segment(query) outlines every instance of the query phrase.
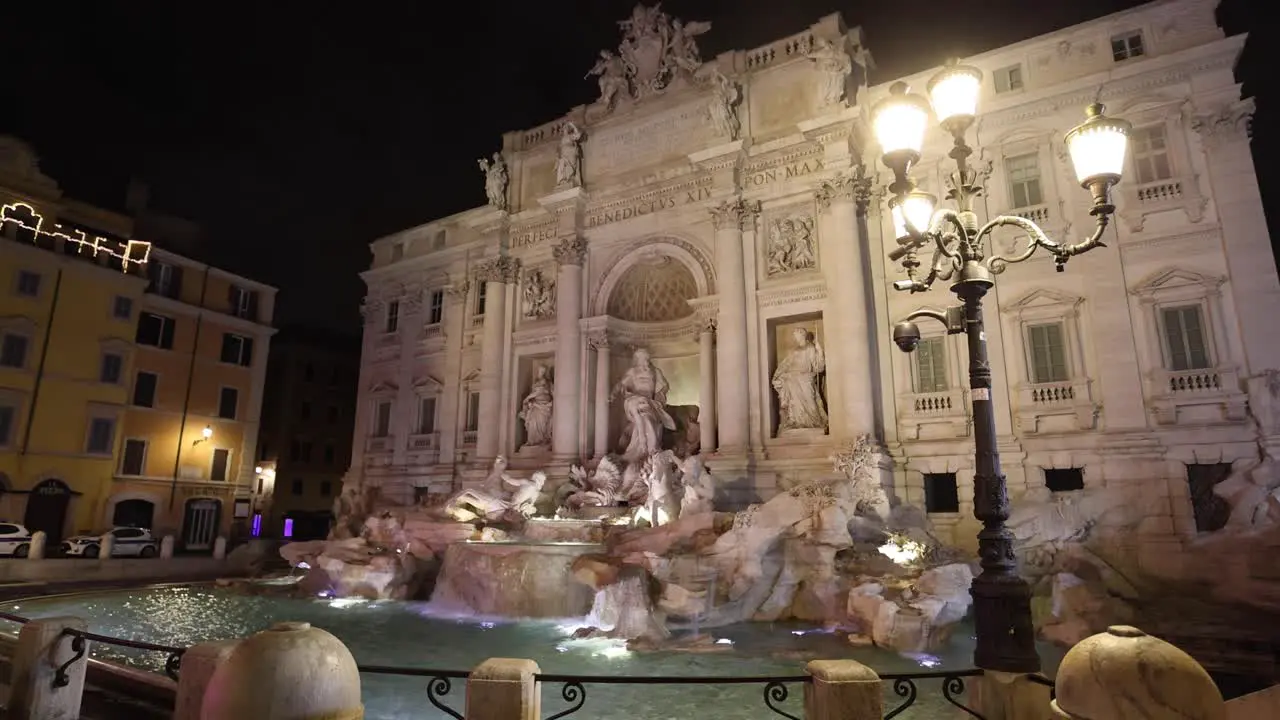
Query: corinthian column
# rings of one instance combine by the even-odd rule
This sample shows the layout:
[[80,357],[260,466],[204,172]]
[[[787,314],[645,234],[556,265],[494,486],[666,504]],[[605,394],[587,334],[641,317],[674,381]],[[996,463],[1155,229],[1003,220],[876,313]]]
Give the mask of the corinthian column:
[[749,428],[749,386],[746,308],[747,304],[742,229],[749,224],[753,227],[761,204],[736,198],[722,203],[711,210],[715,231],[715,250],[719,288],[718,339],[716,350],[716,374],[719,380],[718,394],[719,446],[720,451],[744,451],[748,448]]
[[502,256],[482,264],[477,271],[477,281],[486,283],[480,375],[480,413],[477,437],[477,456],[485,461],[496,457],[499,451],[499,435],[502,424],[501,411],[501,390],[504,367],[504,342],[508,333],[506,311],[506,295],[507,285],[516,281],[520,263],[514,258]]
[[699,365],[700,369],[699,408],[700,446],[703,453],[709,453],[715,448],[716,436],[715,386],[715,355],[714,344],[715,320],[709,320],[701,324],[699,331]]
[[596,366],[594,407],[594,448],[593,457],[598,459],[607,455],[609,444],[609,405],[611,360],[609,339],[606,332],[600,331],[589,338],[595,352]]
[[869,197],[871,182],[860,166],[854,172],[841,174],[821,184],[816,193],[820,213],[819,222],[820,257],[826,289],[826,301],[823,316],[826,356],[830,435],[838,440],[849,439],[865,434],[875,435],[876,400],[874,380],[876,367],[871,350],[871,306],[868,293],[871,283],[867,261],[863,258],[867,245],[858,232],[857,216],[860,204],[863,208]]
[[553,256],[559,267],[556,291],[556,321],[557,341],[555,355],[555,372],[552,443],[554,456],[563,459],[576,458],[579,454],[579,424],[583,373],[581,365],[582,339],[579,323],[582,313],[582,268],[586,253],[586,241],[577,235],[565,239],[553,248]]

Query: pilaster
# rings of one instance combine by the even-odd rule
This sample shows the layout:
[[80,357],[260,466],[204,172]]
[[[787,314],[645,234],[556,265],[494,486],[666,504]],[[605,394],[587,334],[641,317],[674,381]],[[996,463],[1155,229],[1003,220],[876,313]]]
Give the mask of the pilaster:
[[582,360],[582,336],[579,322],[582,314],[582,275],[587,249],[586,240],[576,233],[564,239],[553,248],[553,255],[558,266],[557,293],[555,371],[552,443],[554,457],[558,459],[576,459],[579,454],[579,420],[581,416]]
[[453,465],[455,461],[459,430],[458,425],[461,395],[462,351],[467,319],[467,303],[471,286],[469,279],[464,275],[445,289],[447,301],[444,318],[445,350],[444,389],[440,400],[441,406],[438,412],[440,444],[438,462],[443,465]]
[[476,281],[486,283],[486,290],[480,382],[480,420],[477,436],[477,457],[482,460],[490,460],[498,455],[502,424],[502,381],[506,362],[505,343],[509,334],[507,326],[507,287],[517,281],[520,265],[518,260],[509,256],[500,256],[481,264],[476,273]]
[[725,201],[711,209],[715,232],[715,251],[720,292],[717,325],[719,336],[716,361],[717,377],[721,379],[718,396],[719,435],[720,449],[737,453],[749,448],[749,387],[748,346],[743,231],[746,226],[753,229],[760,210],[760,201],[746,201],[738,197]]

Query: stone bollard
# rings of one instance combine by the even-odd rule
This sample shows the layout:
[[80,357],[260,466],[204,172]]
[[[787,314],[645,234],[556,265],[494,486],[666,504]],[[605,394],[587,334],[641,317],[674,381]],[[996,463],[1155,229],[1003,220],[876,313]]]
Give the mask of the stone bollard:
[[114,536],[110,533],[106,533],[100,537],[100,546],[98,560],[109,560],[112,556],[114,548]]
[[465,709],[465,720],[539,720],[541,692],[535,677],[541,670],[535,661],[524,659],[490,658],[474,668],[467,681]]
[[352,654],[336,637],[305,622],[285,622],[242,640],[216,668],[206,686],[199,716],[201,720],[300,720],[306,719],[341,720],[360,720],[363,716],[359,673]]
[[57,720],[80,717],[80,713],[90,641],[82,640],[83,654],[65,670],[65,683],[55,688],[58,669],[78,654],[73,647],[76,638],[62,634],[67,629],[86,631],[88,625],[83,619],[72,617],[55,617],[29,621],[20,629],[17,647],[12,661],[11,690],[7,713],[3,716],[9,720]]
[[804,702],[806,720],[880,720],[883,715],[883,685],[875,671],[853,660],[813,660],[806,665],[806,670],[812,678],[812,682],[805,685]]
[[175,540],[172,535],[165,535],[162,539],[160,545],[159,557],[162,559],[172,559],[174,554]]
[[1226,706],[1216,685],[1206,671],[1191,657],[1173,645],[1128,626],[1113,626],[1105,632],[1087,638],[1076,645],[1066,654],[1057,672],[1056,697],[1050,704],[1059,717],[1077,720],[1225,720]]
[[1028,675],[993,671],[985,671],[982,676],[967,680],[973,709],[988,720],[1053,720],[1056,716],[1050,706],[1051,687],[1029,680]]
[[43,531],[36,531],[32,536],[29,546],[28,554],[27,558],[31,560],[40,560],[44,558],[45,554],[47,539],[47,534]]
[[227,538],[220,536],[215,539],[213,550],[213,558],[216,560],[220,560],[225,559],[227,552]]
[[206,690],[217,668],[228,658],[239,643],[237,640],[202,643],[191,647],[183,654],[179,670],[179,678],[173,720],[200,720],[203,702]]

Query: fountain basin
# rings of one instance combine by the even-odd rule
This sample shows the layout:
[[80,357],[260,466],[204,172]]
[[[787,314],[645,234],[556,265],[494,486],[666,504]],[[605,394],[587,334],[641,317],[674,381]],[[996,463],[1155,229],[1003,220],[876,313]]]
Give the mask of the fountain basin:
[[447,548],[432,599],[440,607],[473,614],[517,618],[559,618],[583,616],[590,610],[594,595],[594,590],[572,579],[570,568],[575,559],[585,554],[602,552],[603,546],[596,543],[572,542],[473,542],[454,543]]

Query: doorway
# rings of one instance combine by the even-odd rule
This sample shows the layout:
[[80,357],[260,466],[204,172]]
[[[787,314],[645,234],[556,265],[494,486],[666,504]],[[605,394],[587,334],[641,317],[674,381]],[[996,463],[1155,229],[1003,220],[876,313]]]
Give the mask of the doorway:
[[50,478],[43,481],[35,486],[28,496],[24,519],[24,524],[30,532],[43,531],[46,535],[46,542],[53,545],[61,542],[72,492],[62,480]]
[[130,499],[117,502],[114,509],[112,522],[114,527],[132,527],[151,530],[154,519],[155,505],[151,501],[140,499]]
[[211,549],[219,527],[221,511],[221,502],[211,498],[197,498],[186,501],[183,528],[183,543],[186,550],[193,551],[202,551]]

